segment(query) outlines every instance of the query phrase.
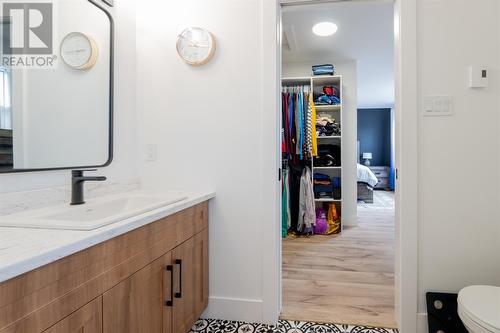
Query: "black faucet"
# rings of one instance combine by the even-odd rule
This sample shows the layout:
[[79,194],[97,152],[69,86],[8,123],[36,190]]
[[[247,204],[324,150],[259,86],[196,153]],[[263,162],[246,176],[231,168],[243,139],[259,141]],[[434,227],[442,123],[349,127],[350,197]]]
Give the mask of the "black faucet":
[[91,169],[89,170],[72,170],[72,182],[71,205],[80,205],[85,203],[84,198],[84,182],[89,181],[104,181],[108,178],[101,176],[87,177],[82,174],[86,171],[97,171],[97,169]]

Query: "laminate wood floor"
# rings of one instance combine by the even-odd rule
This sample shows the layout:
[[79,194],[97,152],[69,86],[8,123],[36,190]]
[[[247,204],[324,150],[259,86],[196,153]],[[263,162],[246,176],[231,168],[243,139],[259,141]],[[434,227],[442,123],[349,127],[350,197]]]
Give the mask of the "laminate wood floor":
[[377,191],[374,205],[358,205],[358,227],[344,227],[344,233],[340,236],[312,236],[308,238],[288,238],[283,241],[283,304],[282,319],[358,325],[395,328],[394,297],[394,272],[395,250],[394,203],[393,193]]

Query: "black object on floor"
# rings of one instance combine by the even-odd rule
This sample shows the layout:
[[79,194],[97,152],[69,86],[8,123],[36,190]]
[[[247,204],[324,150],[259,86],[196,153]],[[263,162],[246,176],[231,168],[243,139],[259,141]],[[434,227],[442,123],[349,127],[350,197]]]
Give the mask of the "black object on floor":
[[429,333],[435,333],[439,332],[450,333],[468,333],[458,314],[458,306],[457,302],[458,294],[428,292],[426,295],[427,304],[428,320]]

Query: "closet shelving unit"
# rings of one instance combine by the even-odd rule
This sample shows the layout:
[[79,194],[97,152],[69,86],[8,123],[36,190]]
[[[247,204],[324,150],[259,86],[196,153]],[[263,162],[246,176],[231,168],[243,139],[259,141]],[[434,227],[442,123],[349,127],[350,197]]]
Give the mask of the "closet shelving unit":
[[[298,77],[286,77],[282,78],[282,86],[304,85],[308,85],[311,87],[311,91],[316,95],[322,94],[323,86],[333,86],[338,87],[341,103],[343,103],[342,75],[328,75],[326,76]],[[317,144],[336,144],[340,145],[341,153],[343,150],[343,144],[342,139],[343,129],[342,122],[343,104],[337,105],[316,105],[316,111],[317,115],[323,114],[332,116],[340,125],[341,131],[341,135],[335,136],[330,136],[318,137]],[[321,173],[326,174],[331,177],[340,177],[342,180],[342,158],[340,167],[314,167],[314,160],[311,163],[313,178],[315,173]],[[321,205],[325,203],[335,203],[341,216],[342,199],[322,198],[323,199],[315,199],[317,206]],[[341,186],[341,198],[343,197],[343,192]]]

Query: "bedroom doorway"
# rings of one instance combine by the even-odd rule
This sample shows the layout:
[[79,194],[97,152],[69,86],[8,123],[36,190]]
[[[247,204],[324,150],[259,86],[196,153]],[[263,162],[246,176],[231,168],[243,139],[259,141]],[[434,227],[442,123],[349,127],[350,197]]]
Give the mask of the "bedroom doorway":
[[[395,291],[394,272],[395,268],[394,185],[394,5],[392,1],[347,1],[327,3],[291,5],[282,8],[282,154],[283,161],[282,216],[282,319],[357,325],[395,329]],[[369,114],[373,119],[366,121],[364,110],[378,113]],[[383,119],[383,133],[377,128],[379,118]],[[372,126],[360,128],[365,123]],[[390,123],[386,127],[387,114]]]

